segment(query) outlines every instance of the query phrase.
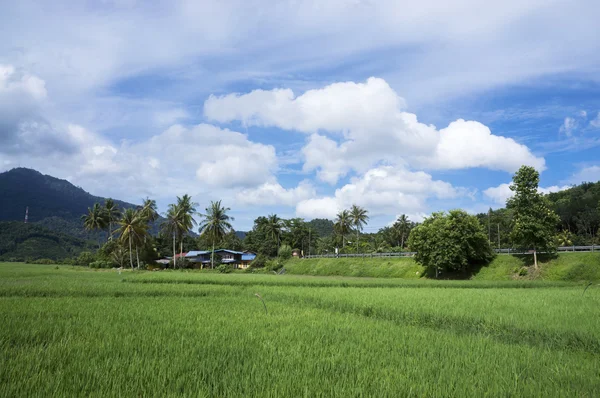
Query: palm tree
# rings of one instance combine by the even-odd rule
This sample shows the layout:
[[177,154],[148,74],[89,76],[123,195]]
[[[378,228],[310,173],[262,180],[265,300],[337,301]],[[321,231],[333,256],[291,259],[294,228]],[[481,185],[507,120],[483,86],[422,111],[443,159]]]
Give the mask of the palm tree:
[[280,242],[280,238],[283,227],[283,220],[275,214],[271,214],[267,216],[264,226],[263,224],[263,230],[266,235],[277,242],[277,247],[279,250]]
[[[107,220],[104,211],[98,203],[95,203],[93,207],[88,209],[88,214],[83,215],[81,218],[83,221],[84,228],[89,231],[99,230],[103,230],[106,228]],[[100,241],[99,244],[100,247]]]
[[407,235],[410,230],[410,221],[406,215],[402,214],[396,221],[393,225],[393,228],[397,236],[401,237],[399,243],[401,250],[404,246],[404,242]]
[[229,221],[235,220],[226,213],[231,210],[221,206],[221,200],[214,202],[212,200],[210,206],[205,209],[206,213],[201,215],[202,219],[199,229],[199,234],[207,234],[212,241],[211,268],[214,268],[214,257],[215,245],[217,241],[221,241],[225,235],[233,230],[232,226]]
[[336,220],[334,224],[334,231],[342,236],[342,246],[345,247],[345,235],[349,233],[351,229],[351,224],[352,224],[350,212],[347,210],[343,210],[337,214]]
[[356,230],[357,241],[356,244],[357,249],[356,253],[359,254],[359,233],[366,224],[369,219],[368,214],[367,216],[368,211],[361,207],[356,205],[352,205],[350,212],[350,219]]
[[[120,226],[116,231],[120,236],[121,243],[128,242],[130,258],[130,264],[132,269],[134,268],[132,254],[132,244],[135,243],[137,253],[137,247],[147,233],[147,226],[139,212],[138,212],[130,208],[126,209],[118,223]],[[139,255],[137,259],[139,269]]]
[[193,217],[193,215],[197,213],[196,208],[199,205],[196,203],[191,201],[192,197],[186,194],[181,197],[177,197],[177,217],[179,221],[180,228],[178,228],[180,243],[180,255],[184,254],[183,253],[183,238],[193,227],[197,225],[197,223]]
[[165,216],[165,220],[161,226],[162,232],[168,235],[173,235],[173,254],[174,270],[176,267],[176,237],[182,235],[184,227],[181,222],[181,217],[179,217],[179,210],[176,204],[170,204],[167,212]]
[[149,223],[156,221],[159,217],[159,213],[158,215],[156,201],[149,198],[143,200],[142,207],[140,211],[141,216]]
[[104,212],[108,228],[108,235],[107,240],[112,240],[112,227],[114,223],[118,221],[121,216],[121,212],[117,205],[112,198],[110,198],[105,201],[103,210]]

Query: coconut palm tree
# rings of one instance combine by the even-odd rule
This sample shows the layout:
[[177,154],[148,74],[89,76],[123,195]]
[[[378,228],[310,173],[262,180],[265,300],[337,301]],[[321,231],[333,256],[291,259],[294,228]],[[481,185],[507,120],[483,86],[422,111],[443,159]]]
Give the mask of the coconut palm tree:
[[199,229],[199,234],[206,234],[212,240],[211,268],[214,268],[214,259],[215,245],[217,241],[221,241],[227,233],[231,232],[233,228],[229,221],[235,220],[226,213],[231,210],[221,206],[221,200],[217,201],[211,201],[210,206],[205,209],[206,213],[201,215],[202,219]]
[[[147,226],[139,212],[138,212],[130,208],[125,210],[121,219],[117,222],[120,226],[116,231],[120,237],[121,243],[127,242],[129,247],[130,263],[132,269],[134,268],[132,254],[132,244],[136,244],[136,253],[138,246],[143,240],[147,232]],[[139,269],[139,255],[137,261]]]
[[411,225],[410,221],[406,215],[402,214],[396,221],[393,225],[393,228],[396,234],[400,239],[399,244],[400,248],[403,248],[405,239],[410,231]]
[[267,217],[263,226],[263,230],[266,235],[277,242],[277,247],[279,250],[280,242],[280,238],[283,228],[283,220],[275,214],[271,214],[267,216]]
[[113,224],[117,222],[121,216],[121,212],[117,205],[112,198],[110,198],[105,201],[103,210],[107,225],[108,229],[108,235],[107,240],[112,240],[112,228]]
[[369,219],[367,210],[361,207],[356,205],[352,205],[350,212],[350,219],[352,223],[356,230],[356,234],[357,240],[356,245],[357,249],[356,253],[359,254],[359,233],[367,223]]
[[140,211],[141,216],[149,223],[156,221],[159,217],[159,213],[158,215],[156,201],[149,198],[143,200],[142,207]]
[[345,235],[349,233],[351,229],[352,222],[350,212],[347,210],[343,210],[338,213],[334,225],[334,231],[342,237],[342,246],[345,247]]
[[[93,207],[88,209],[88,214],[83,215],[81,218],[83,221],[84,228],[89,231],[100,230],[104,230],[107,224],[107,220],[103,208],[96,202]],[[100,241],[99,244],[100,247]]]
[[161,231],[167,235],[172,235],[173,239],[173,260],[174,270],[176,267],[176,238],[183,235],[184,228],[181,217],[179,216],[180,212],[178,206],[175,204],[170,204],[167,212],[165,216],[165,221],[161,224]]
[[178,228],[180,244],[180,255],[184,254],[183,253],[183,239],[185,235],[189,233],[197,223],[193,217],[193,215],[197,213],[196,208],[198,204],[192,201],[192,197],[186,194],[181,197],[177,197],[177,202],[176,206],[177,210],[177,218],[179,219],[178,224],[181,226]]

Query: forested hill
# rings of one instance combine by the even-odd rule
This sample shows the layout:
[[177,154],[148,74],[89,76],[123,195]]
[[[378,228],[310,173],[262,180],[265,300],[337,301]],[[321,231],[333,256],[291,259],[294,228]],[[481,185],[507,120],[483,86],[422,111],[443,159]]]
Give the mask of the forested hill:
[[61,259],[76,257],[81,251],[90,249],[91,247],[89,242],[59,232],[51,231],[37,224],[19,222],[15,221],[0,221],[0,260],[20,261],[42,259],[63,260]]
[[[83,230],[82,223],[80,217],[96,202],[103,203],[105,198],[95,196],[74,185],[67,181],[50,176],[31,169],[23,168],[16,168],[0,174],[0,221],[24,221],[25,211],[29,206],[29,223],[38,223],[49,229],[84,238],[94,238]],[[133,204],[115,200],[119,207],[127,208],[136,206]]]
[[[584,183],[559,192],[546,194],[552,208],[560,218],[560,224],[555,227],[559,240],[557,244],[566,246],[577,245],[600,244],[600,182]],[[488,213],[482,213],[477,215],[490,237],[491,241],[496,248],[500,242],[500,247],[512,247],[510,237],[512,213],[511,209],[502,208]]]

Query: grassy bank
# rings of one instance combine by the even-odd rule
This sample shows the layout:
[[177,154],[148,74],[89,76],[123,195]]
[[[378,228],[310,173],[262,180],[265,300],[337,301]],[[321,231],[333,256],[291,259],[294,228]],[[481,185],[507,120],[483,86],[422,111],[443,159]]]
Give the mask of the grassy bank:
[[[490,264],[479,269],[472,275],[472,279],[483,281],[520,280],[526,280],[571,281],[575,282],[600,280],[600,253],[562,253],[551,257],[539,256],[540,267],[539,271],[534,270],[531,255],[498,255]],[[292,259],[285,263],[286,272],[295,275],[367,277],[413,279],[422,277],[423,269],[411,258],[322,258],[318,259]]]
[[[0,263],[0,356],[4,359],[0,371],[0,396],[461,396],[596,396],[600,388],[600,330],[596,327],[600,311],[600,288],[595,284],[582,296],[583,285],[535,281],[447,281],[384,279],[362,279],[280,275],[223,275],[194,272],[99,271],[74,267]],[[259,292],[266,302],[268,314],[254,294]]]

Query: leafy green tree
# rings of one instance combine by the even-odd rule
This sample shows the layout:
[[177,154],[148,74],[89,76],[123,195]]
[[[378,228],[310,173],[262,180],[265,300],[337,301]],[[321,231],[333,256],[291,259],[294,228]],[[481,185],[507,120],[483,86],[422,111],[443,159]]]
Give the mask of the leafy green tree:
[[83,224],[85,229],[89,231],[102,230],[106,228],[107,224],[107,220],[106,215],[102,207],[97,203],[95,203],[92,208],[88,208],[88,213],[82,216]]
[[367,223],[369,219],[367,210],[361,207],[356,205],[352,205],[350,212],[350,220],[356,231],[356,253],[359,253],[359,236],[360,232]]
[[201,215],[202,219],[199,229],[200,234],[207,234],[212,242],[211,264],[211,268],[214,268],[215,253],[215,244],[220,241],[229,233],[234,229],[229,222],[235,220],[226,213],[231,210],[230,208],[226,208],[221,205],[221,200],[217,201],[211,201],[210,206],[206,208],[206,214]]
[[[130,264],[132,269],[134,268],[133,263],[133,252],[132,245],[135,244],[137,254],[137,248],[142,242],[147,233],[147,226],[144,220],[137,211],[130,209],[126,209],[123,213],[120,221],[118,222],[119,226],[117,233],[119,234],[121,243],[127,243],[129,248]],[[137,261],[138,269],[139,267],[139,258],[138,256]]]
[[342,242],[342,247],[345,247],[345,237],[351,230],[352,221],[350,213],[348,210],[343,210],[338,213],[334,225],[334,230],[337,235],[341,236]]
[[113,231],[112,230],[113,225],[118,221],[121,216],[121,212],[118,206],[113,199],[110,198],[105,200],[104,207],[104,213],[105,221],[108,227],[108,236],[107,240],[111,240]]
[[411,231],[408,242],[410,249],[417,252],[415,256],[416,261],[426,267],[429,273],[435,273],[436,279],[440,270],[467,272],[472,265],[490,262],[493,255],[487,236],[477,218],[461,210],[453,210],[448,213],[442,212],[434,213],[421,224]]
[[513,210],[513,222],[511,236],[512,240],[521,247],[533,250],[535,268],[537,268],[537,250],[556,251],[555,235],[556,229],[561,220],[551,208],[546,198],[538,192],[539,174],[532,166],[522,166],[513,177],[513,182],[509,188],[515,193],[507,202],[507,207]]

